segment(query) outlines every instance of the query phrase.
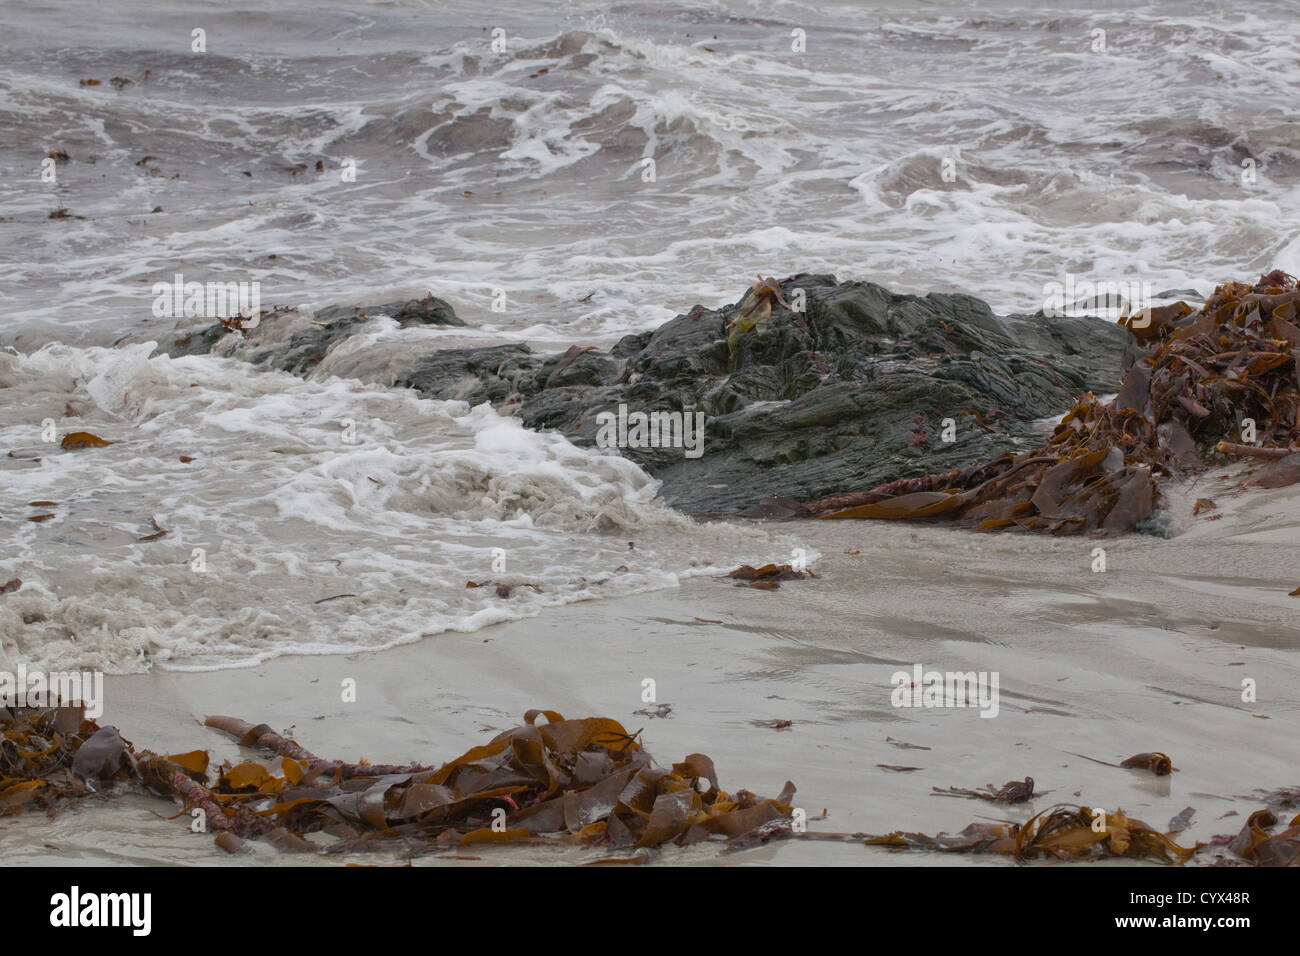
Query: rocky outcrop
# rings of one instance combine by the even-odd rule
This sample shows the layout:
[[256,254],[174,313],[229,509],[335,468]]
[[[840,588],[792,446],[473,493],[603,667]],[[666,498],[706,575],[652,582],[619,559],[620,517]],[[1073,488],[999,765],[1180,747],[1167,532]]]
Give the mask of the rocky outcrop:
[[[261,335],[248,337],[249,347],[240,348],[240,356],[256,364],[270,364],[281,370],[302,374],[314,368],[337,342],[357,332],[373,316],[385,315],[397,320],[401,327],[424,325],[464,327],[465,322],[457,317],[451,304],[430,294],[426,298],[368,306],[330,306],[309,317],[293,309],[280,309],[261,316],[253,333],[263,325],[279,333],[279,339],[260,347]],[[189,354],[206,354],[227,336],[243,331],[240,326],[248,321],[237,320],[214,325],[175,340],[167,352],[174,357]]]
[[[595,444],[602,412],[704,412],[704,453],[693,459],[680,447],[624,447],[620,450],[662,481],[665,500],[689,512],[732,512],[774,495],[806,500],[963,465],[1042,442],[1034,420],[1061,414],[1081,392],[1117,392],[1125,331],[1113,323],[1087,317],[997,316],[979,299],[959,294],[899,295],[871,282],[839,282],[830,275],[803,275],[775,283],[771,295],[748,293],[741,303],[714,310],[698,306],[653,331],[626,336],[608,351],[573,348],[562,354],[541,355],[522,345],[443,349],[415,356],[388,384],[408,385],[427,396],[514,409],[528,427],[558,429],[577,444]],[[261,347],[254,332],[238,353],[281,369],[304,372],[336,341],[364,321],[355,313],[391,307],[316,315],[317,325]],[[415,320],[462,324],[446,304],[436,299]]]

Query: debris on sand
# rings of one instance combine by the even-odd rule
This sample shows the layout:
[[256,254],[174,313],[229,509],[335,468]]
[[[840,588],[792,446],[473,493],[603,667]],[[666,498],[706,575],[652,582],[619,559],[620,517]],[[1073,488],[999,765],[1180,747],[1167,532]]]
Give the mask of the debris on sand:
[[1181,832],[1189,827],[1196,811],[1192,806],[1186,807],[1171,819],[1167,827],[1167,833],[1172,834]]
[[967,797],[1005,804],[1015,804],[1027,802],[1034,797],[1034,779],[1027,776],[1021,781],[1011,781],[996,789],[990,784],[984,788],[975,790],[951,787],[947,788],[932,787],[932,792],[939,795]]
[[1130,333],[1123,360],[1124,379],[1116,398],[1103,404],[1090,392],[1080,397],[1043,446],[1019,453],[1008,452],[990,462],[888,483],[867,491],[803,503],[817,517],[951,521],[982,530],[1018,529],[1063,534],[1132,532],[1154,515],[1160,495],[1158,482],[1240,454],[1273,460],[1252,483],[1275,488],[1300,481],[1300,378],[1296,373],[1300,346],[1300,290],[1294,277],[1276,270],[1253,284],[1230,282],[1218,287],[1198,312],[1182,302],[1148,309],[1119,321]]

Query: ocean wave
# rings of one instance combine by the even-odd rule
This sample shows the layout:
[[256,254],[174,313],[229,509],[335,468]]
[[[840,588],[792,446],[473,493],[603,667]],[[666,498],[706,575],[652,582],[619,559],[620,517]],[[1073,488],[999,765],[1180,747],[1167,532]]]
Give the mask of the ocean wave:
[[[121,671],[245,666],[283,654],[354,653],[537,614],[547,606],[673,586],[682,578],[779,556],[778,539],[759,529],[694,523],[656,501],[657,483],[620,456],[578,448],[556,433],[530,431],[486,406],[423,400],[408,390],[377,388],[346,380],[306,381],[223,358],[153,356],[148,344],[117,349],[50,346],[31,355],[0,354],[0,400],[7,410],[0,445],[16,455],[0,459],[0,579],[21,578],[23,586],[0,599],[0,667],[18,662]],[[115,444],[68,451],[42,439],[85,430]]]

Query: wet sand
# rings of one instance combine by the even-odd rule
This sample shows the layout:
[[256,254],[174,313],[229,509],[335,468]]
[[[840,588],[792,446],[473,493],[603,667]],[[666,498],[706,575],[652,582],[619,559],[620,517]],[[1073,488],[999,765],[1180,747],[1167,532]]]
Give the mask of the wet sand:
[[[1300,714],[1300,599],[1287,596],[1300,582],[1300,494],[1290,488],[1231,497],[1215,475],[1172,494],[1175,537],[1061,538],[987,534],[877,522],[801,522],[782,527],[817,557],[814,578],[787,582],[777,592],[742,588],[726,578],[692,580],[677,589],[548,609],[541,616],[366,655],[282,658],[252,669],[107,677],[105,717],[139,748],[175,752],[207,747],[217,757],[235,757],[234,742],[199,725],[205,714],[224,713],[285,730],[321,757],[440,763],[518,723],[530,707],[614,717],[635,731],[662,765],[699,750],[714,757],[723,787],[774,795],[788,777],[799,786],[794,803],[807,811],[813,832],[957,831],[973,820],[1023,819],[1057,802],[1122,809],[1161,829],[1185,806],[1198,811],[1182,843],[1238,830],[1256,803],[1249,791],[1296,785],[1294,722]],[[188,829],[165,801],[132,796],[111,803],[86,801],[49,819],[32,814],[0,818],[0,846],[9,863],[240,863]],[[787,842],[724,856],[717,845],[661,849],[653,862],[858,865],[1007,864],[1006,860],[896,853],[849,844]],[[998,671],[1000,710],[991,720],[973,709],[894,708],[891,675],[919,664],[938,671]],[[996,785],[1030,775],[1043,795],[1013,808],[931,795],[931,787]],[[482,863],[573,863],[605,856],[596,850],[513,847],[479,852]],[[1112,762],[1152,749],[1170,754],[1178,771],[1168,777],[1098,765],[1069,752]],[[646,678],[656,681],[656,705],[672,704],[667,717],[638,716]],[[341,856],[287,857],[257,846],[261,862],[337,864]],[[1196,497],[1216,498],[1222,519],[1191,518]],[[1242,679],[1258,681],[1258,702],[1242,702]],[[356,680],[357,702],[341,701],[344,679]],[[1107,571],[1092,571],[1096,546],[1106,548]],[[792,720],[787,731],[755,726],[759,720]],[[475,864],[423,856],[416,863]],[[881,769],[878,764],[920,767],[907,773]],[[931,749],[901,749],[887,738]]]

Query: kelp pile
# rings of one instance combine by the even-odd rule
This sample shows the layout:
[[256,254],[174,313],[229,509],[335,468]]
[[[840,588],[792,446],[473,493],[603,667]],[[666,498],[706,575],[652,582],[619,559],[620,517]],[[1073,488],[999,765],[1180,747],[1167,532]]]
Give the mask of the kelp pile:
[[[1151,517],[1157,505],[1159,480],[1200,469],[1233,453],[1281,459],[1269,465],[1268,487],[1300,481],[1300,449],[1300,375],[1300,290],[1294,277],[1275,270],[1253,284],[1230,282],[1218,287],[1198,312],[1181,302],[1147,310],[1119,321],[1131,332],[1123,360],[1124,383],[1114,399],[1103,404],[1090,392],[1081,397],[1042,446],[985,463],[893,482],[866,491],[804,503],[818,517],[947,520],[983,530],[1019,529],[1064,534],[1132,531]],[[1254,435],[1255,445],[1236,443],[1243,433]]]
[[130,777],[122,762],[129,749],[114,728],[101,728],[93,721],[84,719],[79,708],[60,708],[14,711],[0,706],[0,813],[13,813],[27,804],[48,808],[61,798],[91,791],[94,780],[110,781]]
[[[1071,805],[1052,806],[1024,822],[976,822],[954,835],[896,831],[883,836],[805,831],[801,821],[811,819],[793,808],[794,783],[788,782],[774,800],[720,789],[712,759],[698,752],[662,769],[617,720],[597,717],[569,720],[552,711],[529,710],[521,724],[439,766],[375,764],[322,759],[269,727],[226,716],[209,716],[204,723],[265,756],[214,766],[206,750],[164,755],[137,749],[114,728],[85,718],[81,707],[0,709],[0,815],[40,807],[52,812],[61,801],[132,785],[176,801],[187,828],[213,835],[217,846],[231,853],[245,852],[253,840],[284,852],[337,853],[384,851],[408,856],[424,853],[460,854],[496,843],[594,850],[593,864],[644,862],[657,847],[718,841],[725,852],[743,851],[776,840],[803,839],[903,849],[1002,855],[1023,861],[1041,858],[1082,861],[1119,857],[1183,864],[1208,845],[1223,865],[1300,866],[1300,815],[1280,830],[1278,825],[1300,801],[1300,790],[1284,790],[1261,796],[1266,808],[1252,814],[1241,832],[1188,848],[1124,813]],[[1023,804],[1038,797],[1029,777],[995,789],[934,791],[1001,804]],[[1176,832],[1194,812],[1188,807],[1169,827]]]
[[176,800],[224,850],[239,852],[249,840],[260,840],[287,852],[434,851],[497,843],[572,845],[633,854],[592,862],[639,862],[651,848],[753,836],[791,825],[794,785],[788,782],[776,799],[763,799],[745,790],[721,791],[712,759],[696,752],[668,768],[658,767],[633,734],[608,717],[567,720],[553,711],[530,710],[520,725],[438,767],[352,763],[322,759],[267,727],[223,716],[207,717],[207,725],[274,756],[211,768],[206,751],[167,755],[135,750],[111,727],[100,727],[75,708],[0,710],[0,812],[12,812],[27,803],[50,807],[58,800],[129,780]]

